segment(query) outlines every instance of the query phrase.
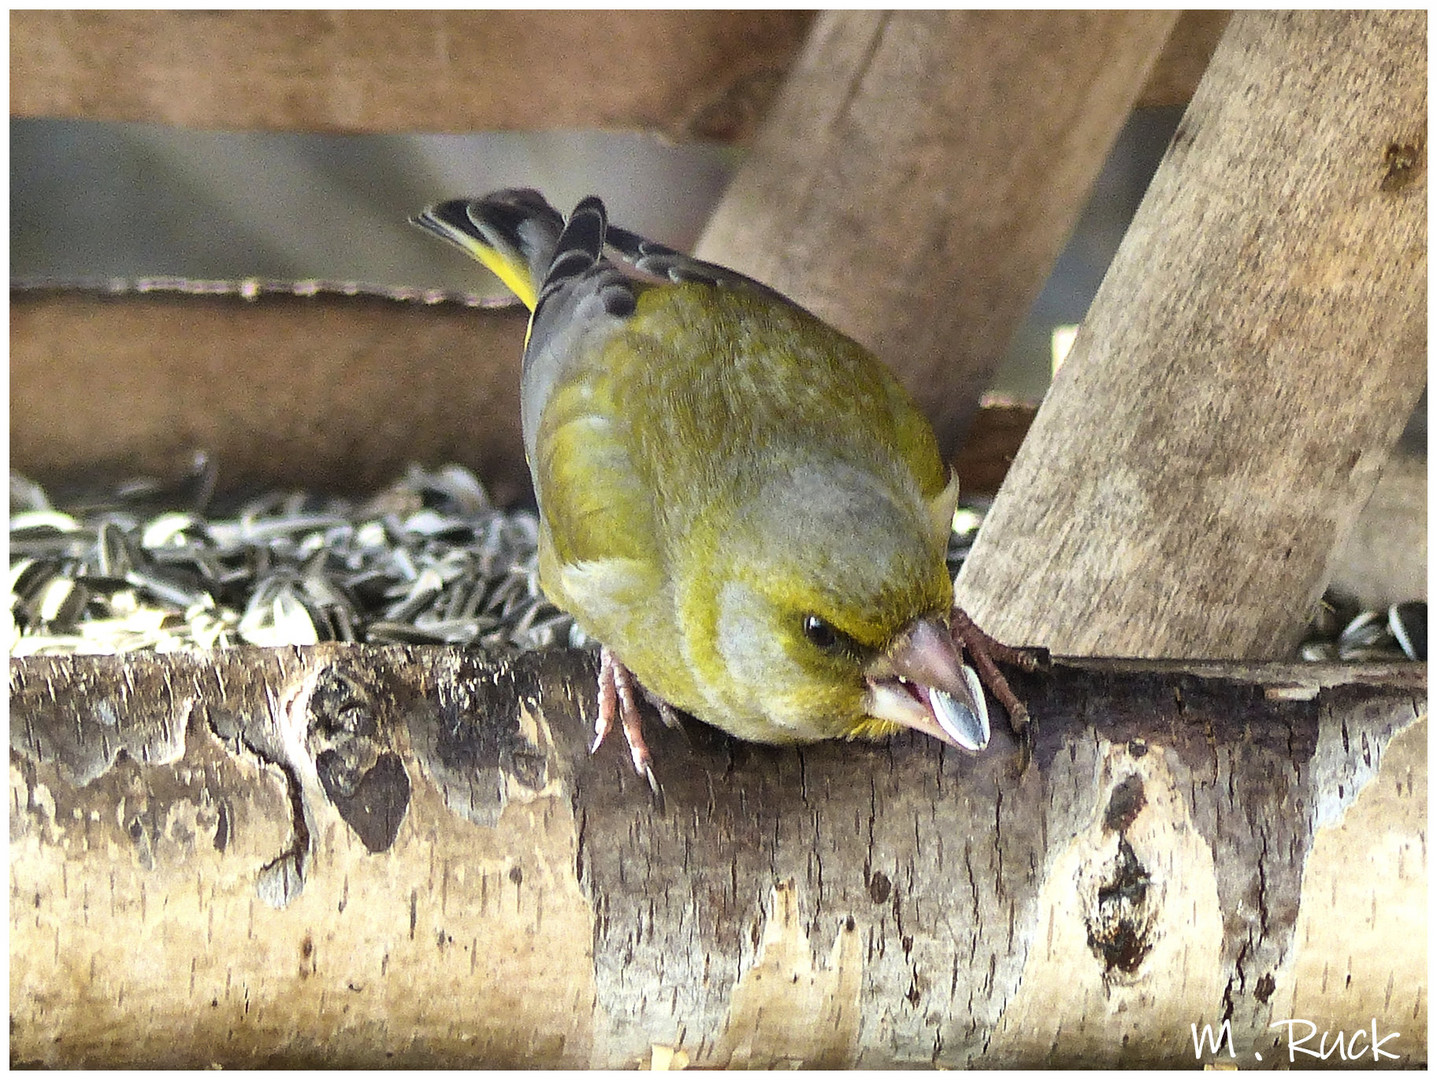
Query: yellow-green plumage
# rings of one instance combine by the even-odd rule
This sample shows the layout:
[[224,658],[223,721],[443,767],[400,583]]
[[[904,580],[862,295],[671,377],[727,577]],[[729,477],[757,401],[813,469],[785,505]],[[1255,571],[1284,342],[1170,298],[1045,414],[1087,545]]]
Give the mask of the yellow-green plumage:
[[[762,296],[692,284],[648,289],[624,327],[571,368],[542,411],[532,465],[546,523],[540,581],[555,603],[573,613],[589,633],[610,645],[644,684],[669,702],[745,738],[772,742],[849,735],[862,718],[863,683],[854,665],[805,649],[799,620],[811,611],[874,651],[918,612],[946,613],[953,600],[944,560],[947,520],[934,521],[927,504],[942,497],[948,480],[930,428],[898,382],[863,349],[796,307]],[[762,686],[737,679],[716,647],[724,587],[737,579],[769,601],[779,620],[771,632],[791,641],[792,677],[763,676]],[[793,487],[804,470],[826,472],[815,498],[846,494],[862,505],[811,506]],[[776,726],[765,712],[776,698],[793,726]],[[887,520],[867,517],[875,507]]]
[[[677,707],[744,739],[777,743],[886,734],[898,725],[866,712],[870,664],[917,618],[946,620],[954,598],[944,556],[956,491],[927,421],[893,375],[866,350],[778,295],[729,272],[662,250],[658,265],[682,280],[653,284],[623,276],[607,259],[548,264],[560,219],[531,192],[507,192],[490,200],[433,208],[419,222],[505,270],[505,280],[537,304],[526,349],[523,394],[526,446],[541,514],[540,581],[546,593],[616,655],[646,688]],[[804,629],[813,616],[840,632],[837,647],[817,648]],[[519,238],[515,220],[531,231]]]

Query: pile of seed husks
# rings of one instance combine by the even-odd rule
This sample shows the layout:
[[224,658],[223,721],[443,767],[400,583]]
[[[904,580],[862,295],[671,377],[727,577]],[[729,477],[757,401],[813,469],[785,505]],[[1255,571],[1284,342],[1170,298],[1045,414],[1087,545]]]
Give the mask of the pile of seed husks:
[[1390,606],[1386,611],[1360,610],[1356,603],[1329,593],[1323,600],[1318,614],[1310,626],[1308,636],[1301,647],[1301,659],[1312,661],[1370,662],[1423,661],[1427,659],[1426,627],[1427,613],[1425,601],[1408,601]]
[[148,482],[130,485],[108,498],[54,506],[41,488],[11,474],[9,643],[11,655],[39,653],[114,653],[140,649],[209,649],[241,644],[272,646],[341,641],[450,644],[530,648],[579,638],[572,621],[543,598],[537,586],[537,519],[532,511],[494,508],[480,483],[465,469],[449,466],[430,473],[417,468],[373,498],[359,501],[294,492],[261,496],[221,513],[207,511],[207,484],[178,485],[170,494]]
[[[11,474],[9,648],[11,655],[221,648],[239,644],[278,646],[329,641],[468,645],[509,651],[585,640],[581,630],[542,596],[537,583],[537,518],[531,510],[496,508],[473,473],[454,464],[431,472],[416,468],[373,498],[356,500],[302,493],[268,494],[225,509],[212,505],[213,467],[201,458],[193,475],[169,486],[141,480],[100,497],[74,498],[55,505],[42,488]],[[1347,611],[1329,597],[1302,651],[1307,660],[1425,660],[1425,603],[1399,604],[1386,613]],[[970,550],[988,503],[960,507],[947,557],[954,575]]]

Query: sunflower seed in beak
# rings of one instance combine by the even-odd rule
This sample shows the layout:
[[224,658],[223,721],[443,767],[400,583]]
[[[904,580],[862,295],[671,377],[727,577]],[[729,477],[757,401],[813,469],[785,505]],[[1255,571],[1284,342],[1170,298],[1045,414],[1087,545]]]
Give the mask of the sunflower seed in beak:
[[961,671],[973,701],[977,706],[977,712],[945,691],[934,687],[925,688],[934,717],[942,728],[961,748],[975,753],[984,750],[990,739],[991,731],[984,692],[976,672],[970,667],[963,665]]

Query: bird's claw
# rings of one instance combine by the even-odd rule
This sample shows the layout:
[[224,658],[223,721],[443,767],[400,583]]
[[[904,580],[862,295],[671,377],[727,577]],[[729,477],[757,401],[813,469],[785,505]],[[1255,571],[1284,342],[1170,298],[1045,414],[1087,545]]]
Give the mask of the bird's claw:
[[[652,757],[643,736],[642,724],[635,693],[636,682],[631,672],[607,647],[601,646],[598,685],[598,714],[595,724],[595,737],[590,747],[590,754],[596,752],[613,727],[615,719],[619,720],[629,748],[632,765],[637,775],[646,779],[655,796],[662,803],[662,790],[652,767]],[[660,702],[645,690],[645,695],[660,705],[660,713],[669,724],[674,712],[665,702]]]
[[983,631],[962,609],[955,606],[952,612],[951,626],[954,640],[971,659],[981,682],[1008,712],[1010,726],[1016,735],[1023,736],[1030,723],[1029,711],[1018,698],[995,663],[996,658],[1031,672],[1049,664],[1047,650],[1032,650],[1005,645]]
[[663,790],[651,766],[646,763],[643,774],[648,783],[655,801],[658,812],[663,813],[665,806],[665,802]]

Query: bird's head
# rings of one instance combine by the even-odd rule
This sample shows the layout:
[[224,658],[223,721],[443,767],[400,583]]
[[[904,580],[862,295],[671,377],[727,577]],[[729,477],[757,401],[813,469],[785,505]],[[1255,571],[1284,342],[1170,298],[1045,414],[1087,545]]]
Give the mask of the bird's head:
[[712,556],[691,597],[703,596],[701,617],[685,620],[696,638],[685,644],[715,711],[728,713],[725,729],[759,742],[795,742],[831,738],[880,737],[910,727],[970,753],[983,749],[988,740],[987,714],[975,674],[963,665],[948,628],[954,593],[944,557],[957,490],[955,481],[940,495],[925,500],[908,474],[826,461],[801,463],[766,483],[706,546]]

